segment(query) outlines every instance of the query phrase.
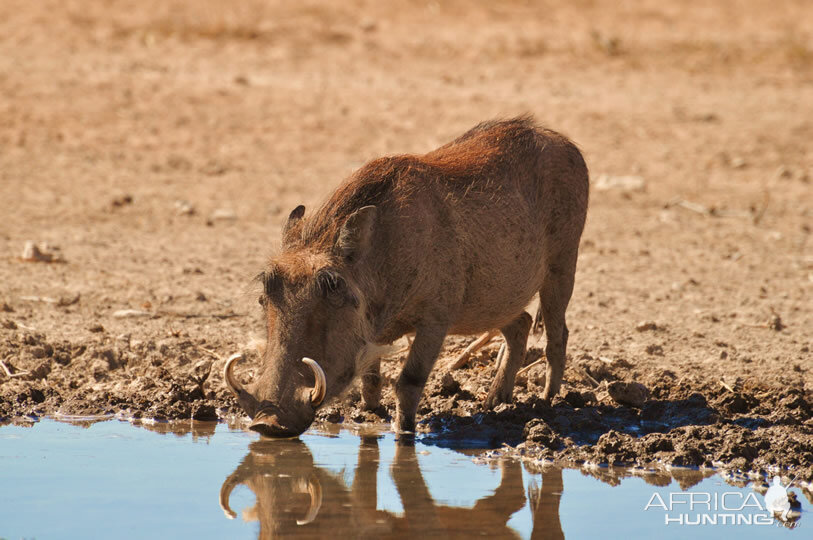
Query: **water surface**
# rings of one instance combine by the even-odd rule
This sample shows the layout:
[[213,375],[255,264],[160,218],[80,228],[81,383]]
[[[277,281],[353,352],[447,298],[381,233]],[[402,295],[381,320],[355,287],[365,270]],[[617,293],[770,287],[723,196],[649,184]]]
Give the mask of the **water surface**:
[[335,428],[309,431],[299,439],[267,441],[252,433],[213,423],[136,425],[117,420],[76,425],[44,419],[32,427],[0,427],[0,538],[238,538],[307,537],[394,538],[487,536],[499,538],[674,537],[806,538],[811,505],[799,488],[792,488],[802,503],[801,515],[791,524],[766,517],[763,496],[749,487],[734,487],[710,472],[676,470],[670,475],[647,474],[629,478],[629,472],[603,468],[592,470],[528,467],[513,459],[483,464],[471,455],[412,441],[397,441],[393,434],[370,428],[353,433]]

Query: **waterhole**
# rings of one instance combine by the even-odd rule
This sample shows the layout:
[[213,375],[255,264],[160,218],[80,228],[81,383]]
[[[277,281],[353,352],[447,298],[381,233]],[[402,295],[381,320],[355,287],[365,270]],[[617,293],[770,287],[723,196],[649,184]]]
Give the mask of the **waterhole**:
[[138,425],[119,420],[66,422],[46,418],[29,427],[7,426],[0,428],[0,539],[35,538],[425,538],[429,537],[554,538],[722,537],[771,538],[804,536],[811,507],[810,494],[795,486],[787,490],[800,506],[777,518],[765,510],[764,488],[754,483],[733,485],[711,471],[680,469],[659,473],[613,468],[564,468],[509,459],[491,460],[480,451],[457,451],[406,439],[399,440],[384,428],[364,427],[351,432],[328,424],[291,440],[261,440],[257,434],[216,423],[154,424]]

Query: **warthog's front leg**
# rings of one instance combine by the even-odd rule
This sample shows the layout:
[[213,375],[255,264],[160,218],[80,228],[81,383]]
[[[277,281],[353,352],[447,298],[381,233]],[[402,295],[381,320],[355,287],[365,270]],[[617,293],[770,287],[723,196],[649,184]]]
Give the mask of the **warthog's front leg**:
[[415,428],[415,417],[424,387],[442,346],[447,330],[446,326],[435,326],[428,328],[418,329],[407,359],[395,386],[397,407],[393,427],[396,432],[413,432]]
[[362,376],[362,387],[361,391],[362,403],[364,409],[370,411],[377,409],[380,403],[381,392],[382,388],[382,379],[380,369],[380,359],[374,362]]

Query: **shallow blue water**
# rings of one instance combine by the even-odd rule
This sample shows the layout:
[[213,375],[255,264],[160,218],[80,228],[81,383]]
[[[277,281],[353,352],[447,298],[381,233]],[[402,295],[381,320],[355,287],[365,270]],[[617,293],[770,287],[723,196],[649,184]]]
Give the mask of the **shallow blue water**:
[[[548,468],[541,474],[533,473],[514,460],[489,465],[478,464],[468,455],[430,445],[397,443],[392,433],[309,432],[295,441],[260,441],[256,434],[233,430],[222,424],[189,424],[185,434],[159,433],[170,428],[166,424],[147,428],[113,420],[82,427],[44,419],[31,428],[8,426],[0,428],[0,538],[202,538],[313,537],[335,536],[355,538],[410,537],[536,537],[557,538],[618,537],[703,538],[809,538],[811,504],[798,488],[793,488],[803,506],[793,531],[774,520],[755,519],[765,499],[752,489],[729,486],[717,475],[706,476],[694,470],[674,473],[682,482],[700,482],[683,491],[676,481],[657,487],[638,477],[620,479],[605,468],[595,473],[618,486],[598,480],[580,470]],[[717,521],[717,525],[690,525],[696,520]],[[668,476],[649,476],[650,481],[671,482]],[[723,524],[723,520],[740,520],[740,525]],[[726,509],[719,507],[724,492]]]

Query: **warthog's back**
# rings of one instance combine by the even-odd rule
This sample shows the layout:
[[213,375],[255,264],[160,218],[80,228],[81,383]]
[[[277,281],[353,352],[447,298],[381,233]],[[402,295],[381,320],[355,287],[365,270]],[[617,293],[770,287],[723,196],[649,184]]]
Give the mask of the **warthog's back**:
[[468,333],[498,327],[516,316],[539,289],[550,260],[577,249],[585,218],[588,200],[588,178],[586,165],[577,147],[560,134],[535,126],[529,117],[483,123],[448,144],[425,155],[402,155],[377,159],[365,165],[339,187],[309,221],[299,238],[304,244],[332,246],[342,221],[354,211],[369,204],[379,207],[370,265],[377,275],[370,283],[386,283],[385,291],[369,291],[371,302],[382,306],[383,310],[409,327],[420,311],[438,311],[437,317],[449,317],[452,332]]

